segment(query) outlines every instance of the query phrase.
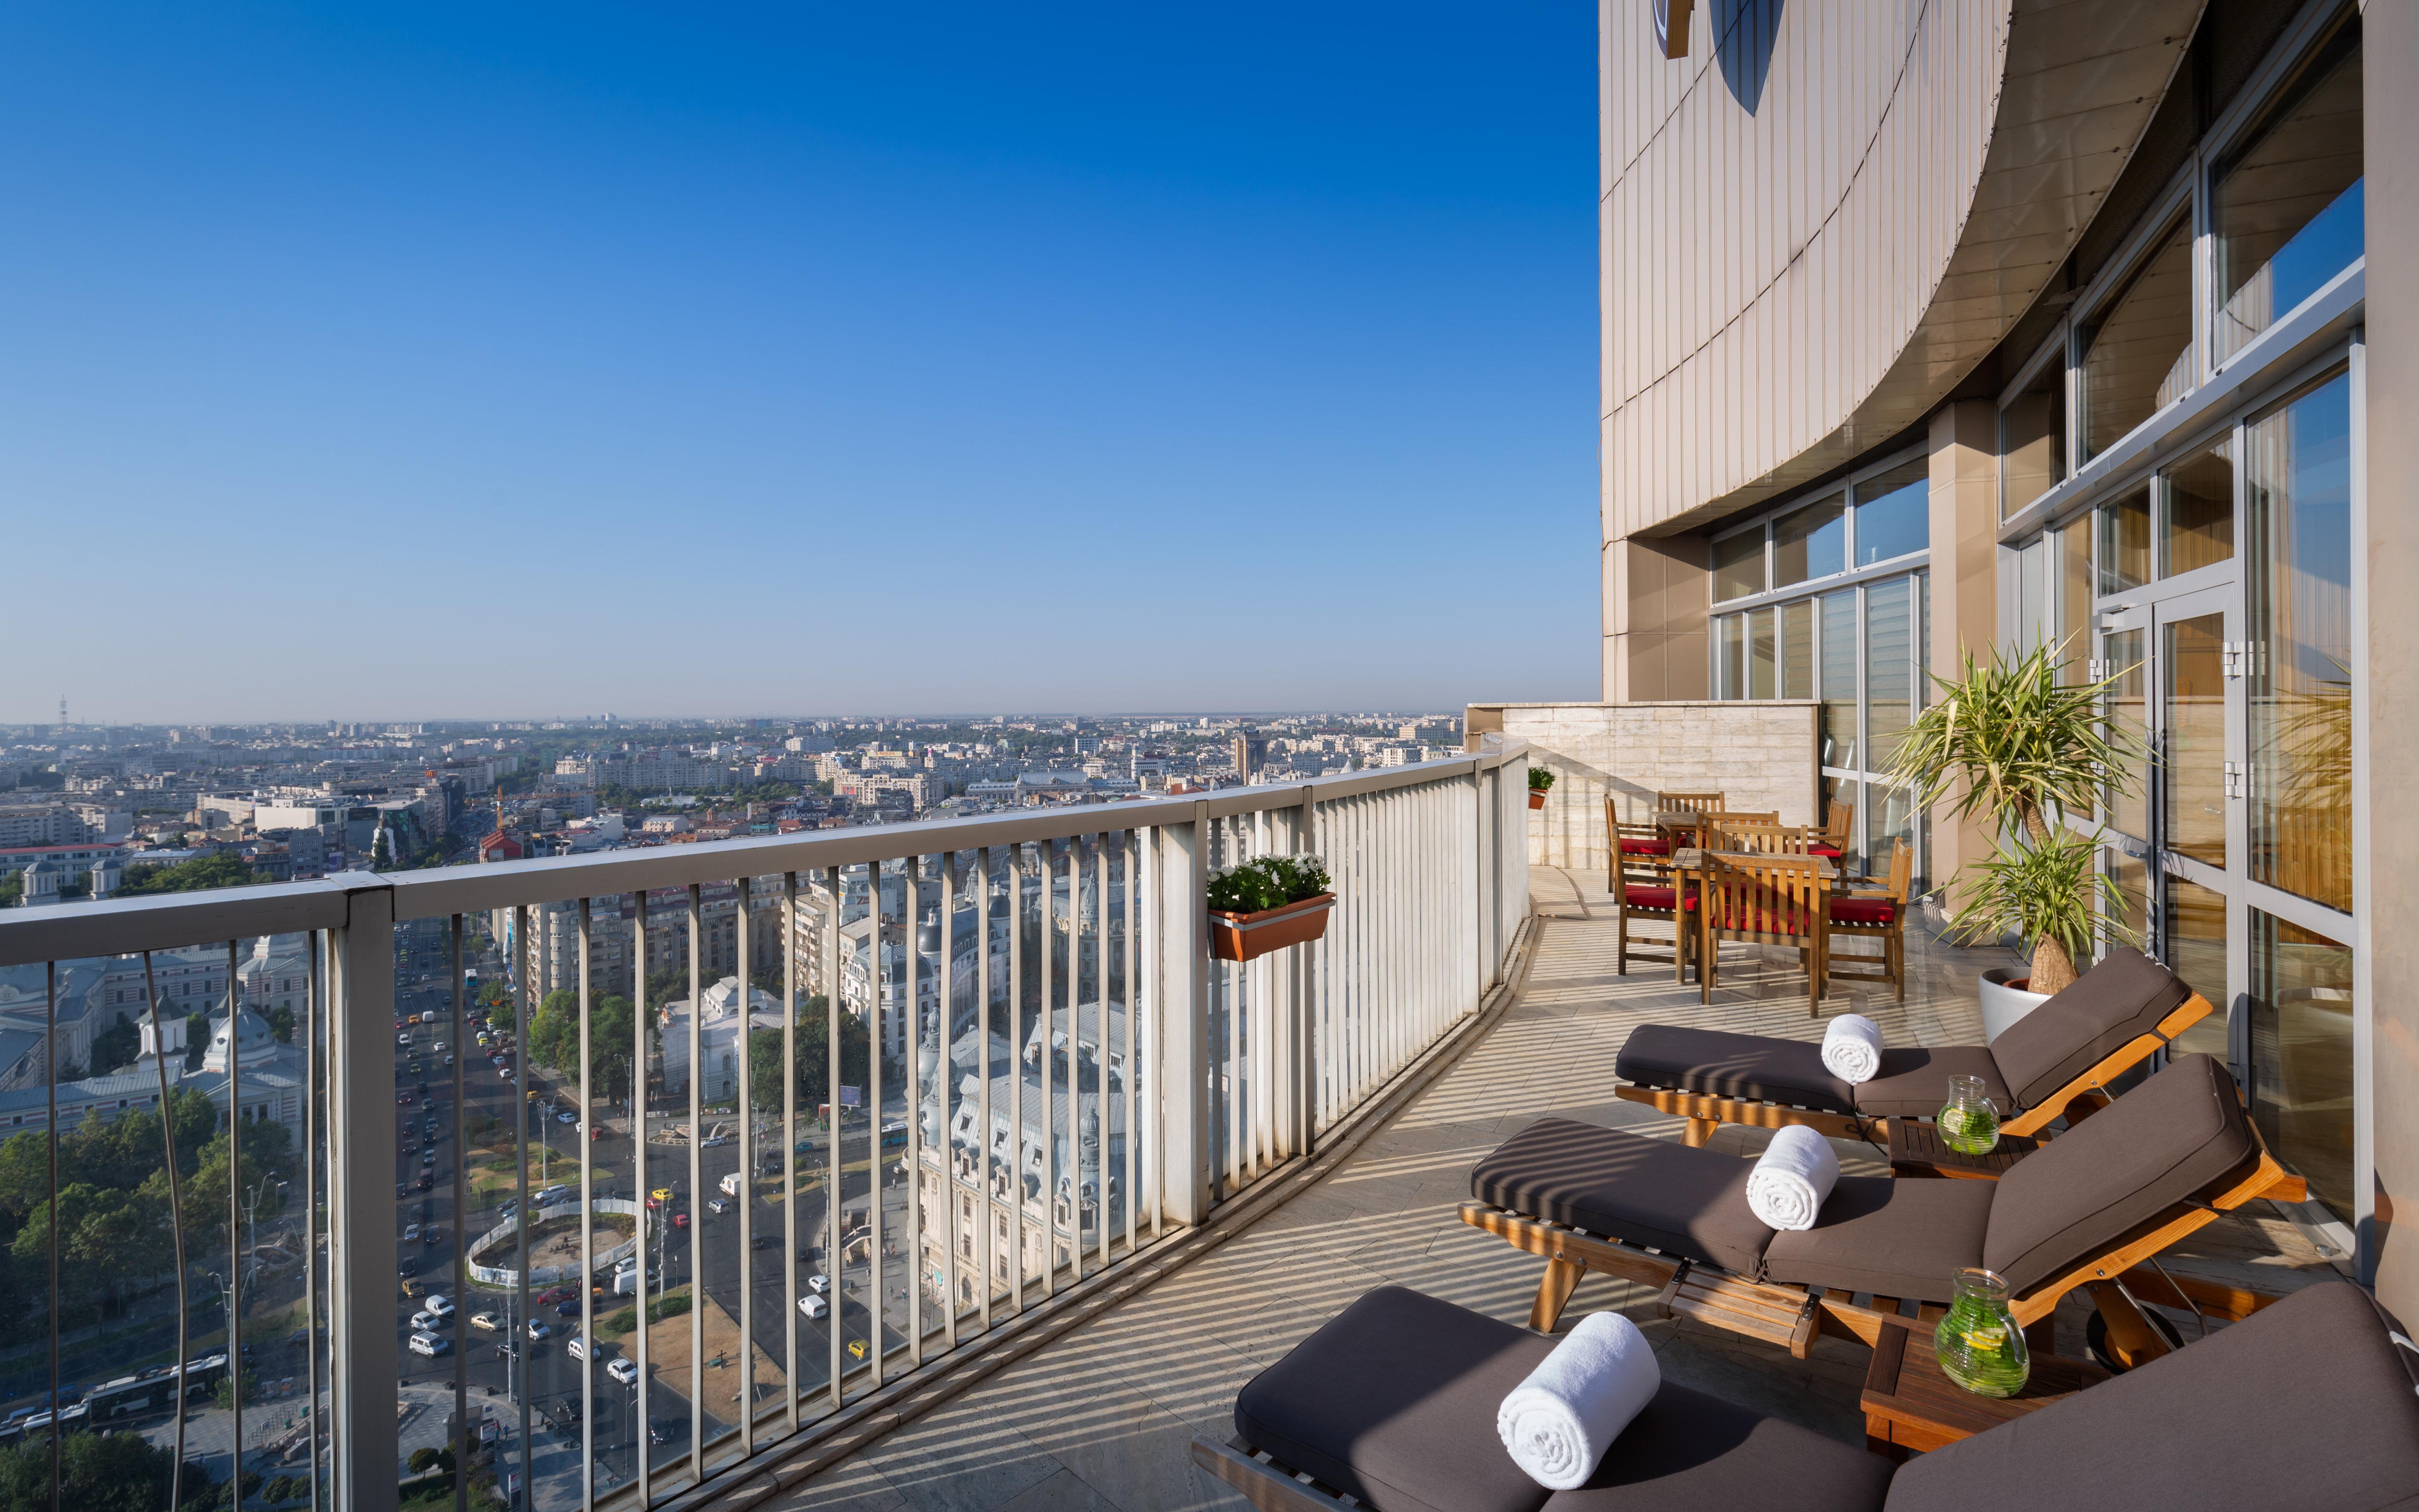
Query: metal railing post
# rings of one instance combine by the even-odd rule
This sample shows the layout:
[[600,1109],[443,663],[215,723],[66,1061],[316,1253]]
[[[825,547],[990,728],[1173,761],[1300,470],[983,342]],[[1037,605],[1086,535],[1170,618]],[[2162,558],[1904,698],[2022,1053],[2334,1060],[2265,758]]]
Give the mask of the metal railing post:
[[347,891],[347,922],[336,932],[329,1078],[329,1312],[337,1391],[333,1407],[333,1478],[336,1506],[344,1512],[393,1512],[398,1502],[397,1422],[393,1384],[400,1379],[396,1322],[397,1247],[393,1203],[385,1194],[396,1169],[395,1121],[388,1107],[394,1083],[393,893],[384,886],[364,885]]
[[1173,1222],[1187,1226],[1200,1223],[1210,1207],[1210,1050],[1208,1031],[1209,969],[1204,907],[1209,834],[1208,804],[1200,803],[1192,822],[1162,825],[1157,898],[1161,910],[1161,976],[1157,1005],[1163,1068],[1157,1083],[1165,1103],[1163,1145],[1160,1152],[1164,1209]]

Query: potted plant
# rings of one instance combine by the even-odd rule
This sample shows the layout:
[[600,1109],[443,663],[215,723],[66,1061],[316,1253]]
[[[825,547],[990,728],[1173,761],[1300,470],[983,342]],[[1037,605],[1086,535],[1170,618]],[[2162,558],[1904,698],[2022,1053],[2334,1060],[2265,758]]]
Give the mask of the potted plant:
[[1214,959],[1244,963],[1283,948],[1322,937],[1333,898],[1324,862],[1316,856],[1269,856],[1256,858],[1212,873],[1208,886],[1210,951]]
[[1997,969],[1982,973],[1980,995],[1986,1036],[1991,1039],[2078,978],[2077,959],[2088,957],[2100,933],[2135,944],[2139,938],[2116,917],[2122,896],[2096,862],[2104,833],[2069,828],[2060,817],[2094,814],[2103,793],[2126,792],[2148,750],[2134,732],[2107,721],[2102,702],[2115,677],[2094,683],[2061,683],[2062,647],[2043,644],[2017,657],[1981,666],[1969,649],[1956,679],[1933,678],[1943,697],[1906,728],[1887,778],[1926,806],[1954,792],[1953,817],[1978,817],[1994,836],[1995,853],[1964,869],[1949,935],[1964,944],[2013,934],[2029,953],[2029,970]]
[[1533,810],[1544,809],[1548,793],[1556,782],[1556,774],[1550,768],[1533,765],[1528,768],[1529,808]]

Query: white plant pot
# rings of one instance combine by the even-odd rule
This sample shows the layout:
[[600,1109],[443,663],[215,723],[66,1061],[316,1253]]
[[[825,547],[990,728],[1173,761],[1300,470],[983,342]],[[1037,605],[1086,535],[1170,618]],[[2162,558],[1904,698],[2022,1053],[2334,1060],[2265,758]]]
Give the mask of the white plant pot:
[[1987,1041],[1995,1041],[2001,1034],[2047,999],[2047,995],[2033,993],[2010,984],[2011,980],[2028,980],[2028,973],[2022,968],[2003,967],[1985,971],[1980,977],[1980,1006]]

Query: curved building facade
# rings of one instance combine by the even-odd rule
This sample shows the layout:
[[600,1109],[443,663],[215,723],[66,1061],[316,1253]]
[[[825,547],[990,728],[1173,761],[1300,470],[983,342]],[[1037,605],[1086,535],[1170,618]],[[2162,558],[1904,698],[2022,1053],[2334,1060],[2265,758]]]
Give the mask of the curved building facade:
[[2411,171],[2419,9],[2339,0],[1727,0],[1601,8],[1602,698],[1613,705],[1771,701],[1813,705],[1821,807],[1855,806],[1853,864],[1879,867],[1902,840],[1934,885],[1982,852],[1984,838],[1917,810],[1885,780],[1901,732],[1964,656],[2055,645],[2072,682],[2110,682],[2106,705],[2159,751],[2129,795],[2066,823],[2098,839],[2131,929],[2223,1011],[2187,1038],[2229,1063],[2273,1148],[2311,1182],[2312,1201],[2292,1216],[2324,1247],[2419,1306],[2419,1262],[2392,1241],[2395,1191],[2418,1183],[2419,997],[2419,830],[2387,796],[2419,722],[2419,664],[2401,651],[2419,541],[2411,502],[2413,363]]

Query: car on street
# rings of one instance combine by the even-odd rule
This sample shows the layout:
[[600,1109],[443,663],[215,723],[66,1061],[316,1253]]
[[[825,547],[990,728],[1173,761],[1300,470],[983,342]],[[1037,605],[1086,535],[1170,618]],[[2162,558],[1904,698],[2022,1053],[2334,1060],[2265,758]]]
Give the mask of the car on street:
[[413,1094],[408,1091],[397,1093],[397,1106],[408,1106],[414,1102]]
[[552,1304],[576,1294],[575,1288],[568,1286],[557,1286],[540,1293],[532,1300],[539,1304]]
[[532,1340],[542,1340],[550,1336],[553,1331],[552,1326],[542,1319],[532,1318],[526,1325],[528,1335]]
[[451,1352],[452,1341],[425,1331],[413,1334],[408,1346],[412,1352],[432,1358]]
[[670,1202],[675,1195],[670,1187],[660,1187],[651,1191],[646,1205],[651,1209],[658,1208]]
[[732,1211],[733,1205],[728,1198],[716,1197],[709,1200],[707,1207],[709,1211],[719,1216]]
[[577,1317],[580,1315],[583,1307],[583,1303],[581,1299],[574,1297],[556,1304],[556,1313],[558,1317]]
[[396,1036],[398,1047],[409,1047],[412,1042],[411,1036],[408,1033],[400,1033]]
[[442,1054],[448,1049],[448,1042],[444,1041],[436,1041],[433,1046],[433,1052]]
[[436,1293],[428,1296],[424,1304],[427,1309],[441,1319],[449,1317],[456,1310],[455,1305],[452,1300],[443,1294]]
[[830,1279],[827,1275],[815,1274],[808,1276],[807,1285],[810,1291],[819,1294],[828,1291],[830,1285]]
[[568,1358],[575,1361],[582,1361],[586,1359],[588,1351],[587,1345],[584,1335],[575,1334],[566,1342],[565,1349]]
[[829,1313],[829,1304],[826,1299],[821,1295],[809,1294],[799,1297],[798,1303],[799,1310],[809,1319],[822,1319]]
[[607,1373],[612,1380],[626,1385],[635,1384],[639,1378],[639,1370],[635,1361],[626,1357],[617,1357],[607,1365]]
[[409,1326],[415,1331],[426,1331],[434,1329],[439,1320],[436,1315],[424,1307],[412,1316]]
[[500,1332],[503,1325],[498,1316],[491,1312],[480,1312],[470,1316],[469,1321],[472,1327],[488,1332]]
[[415,1223],[408,1226],[402,1237],[404,1242],[408,1242],[419,1239],[422,1232],[422,1227],[420,1224]]
[[688,1214],[685,1211],[676,1211],[672,1214],[671,1225],[676,1229],[683,1229],[688,1227]]
[[417,1191],[427,1192],[433,1190],[433,1179],[431,1175],[424,1171],[414,1183]]

